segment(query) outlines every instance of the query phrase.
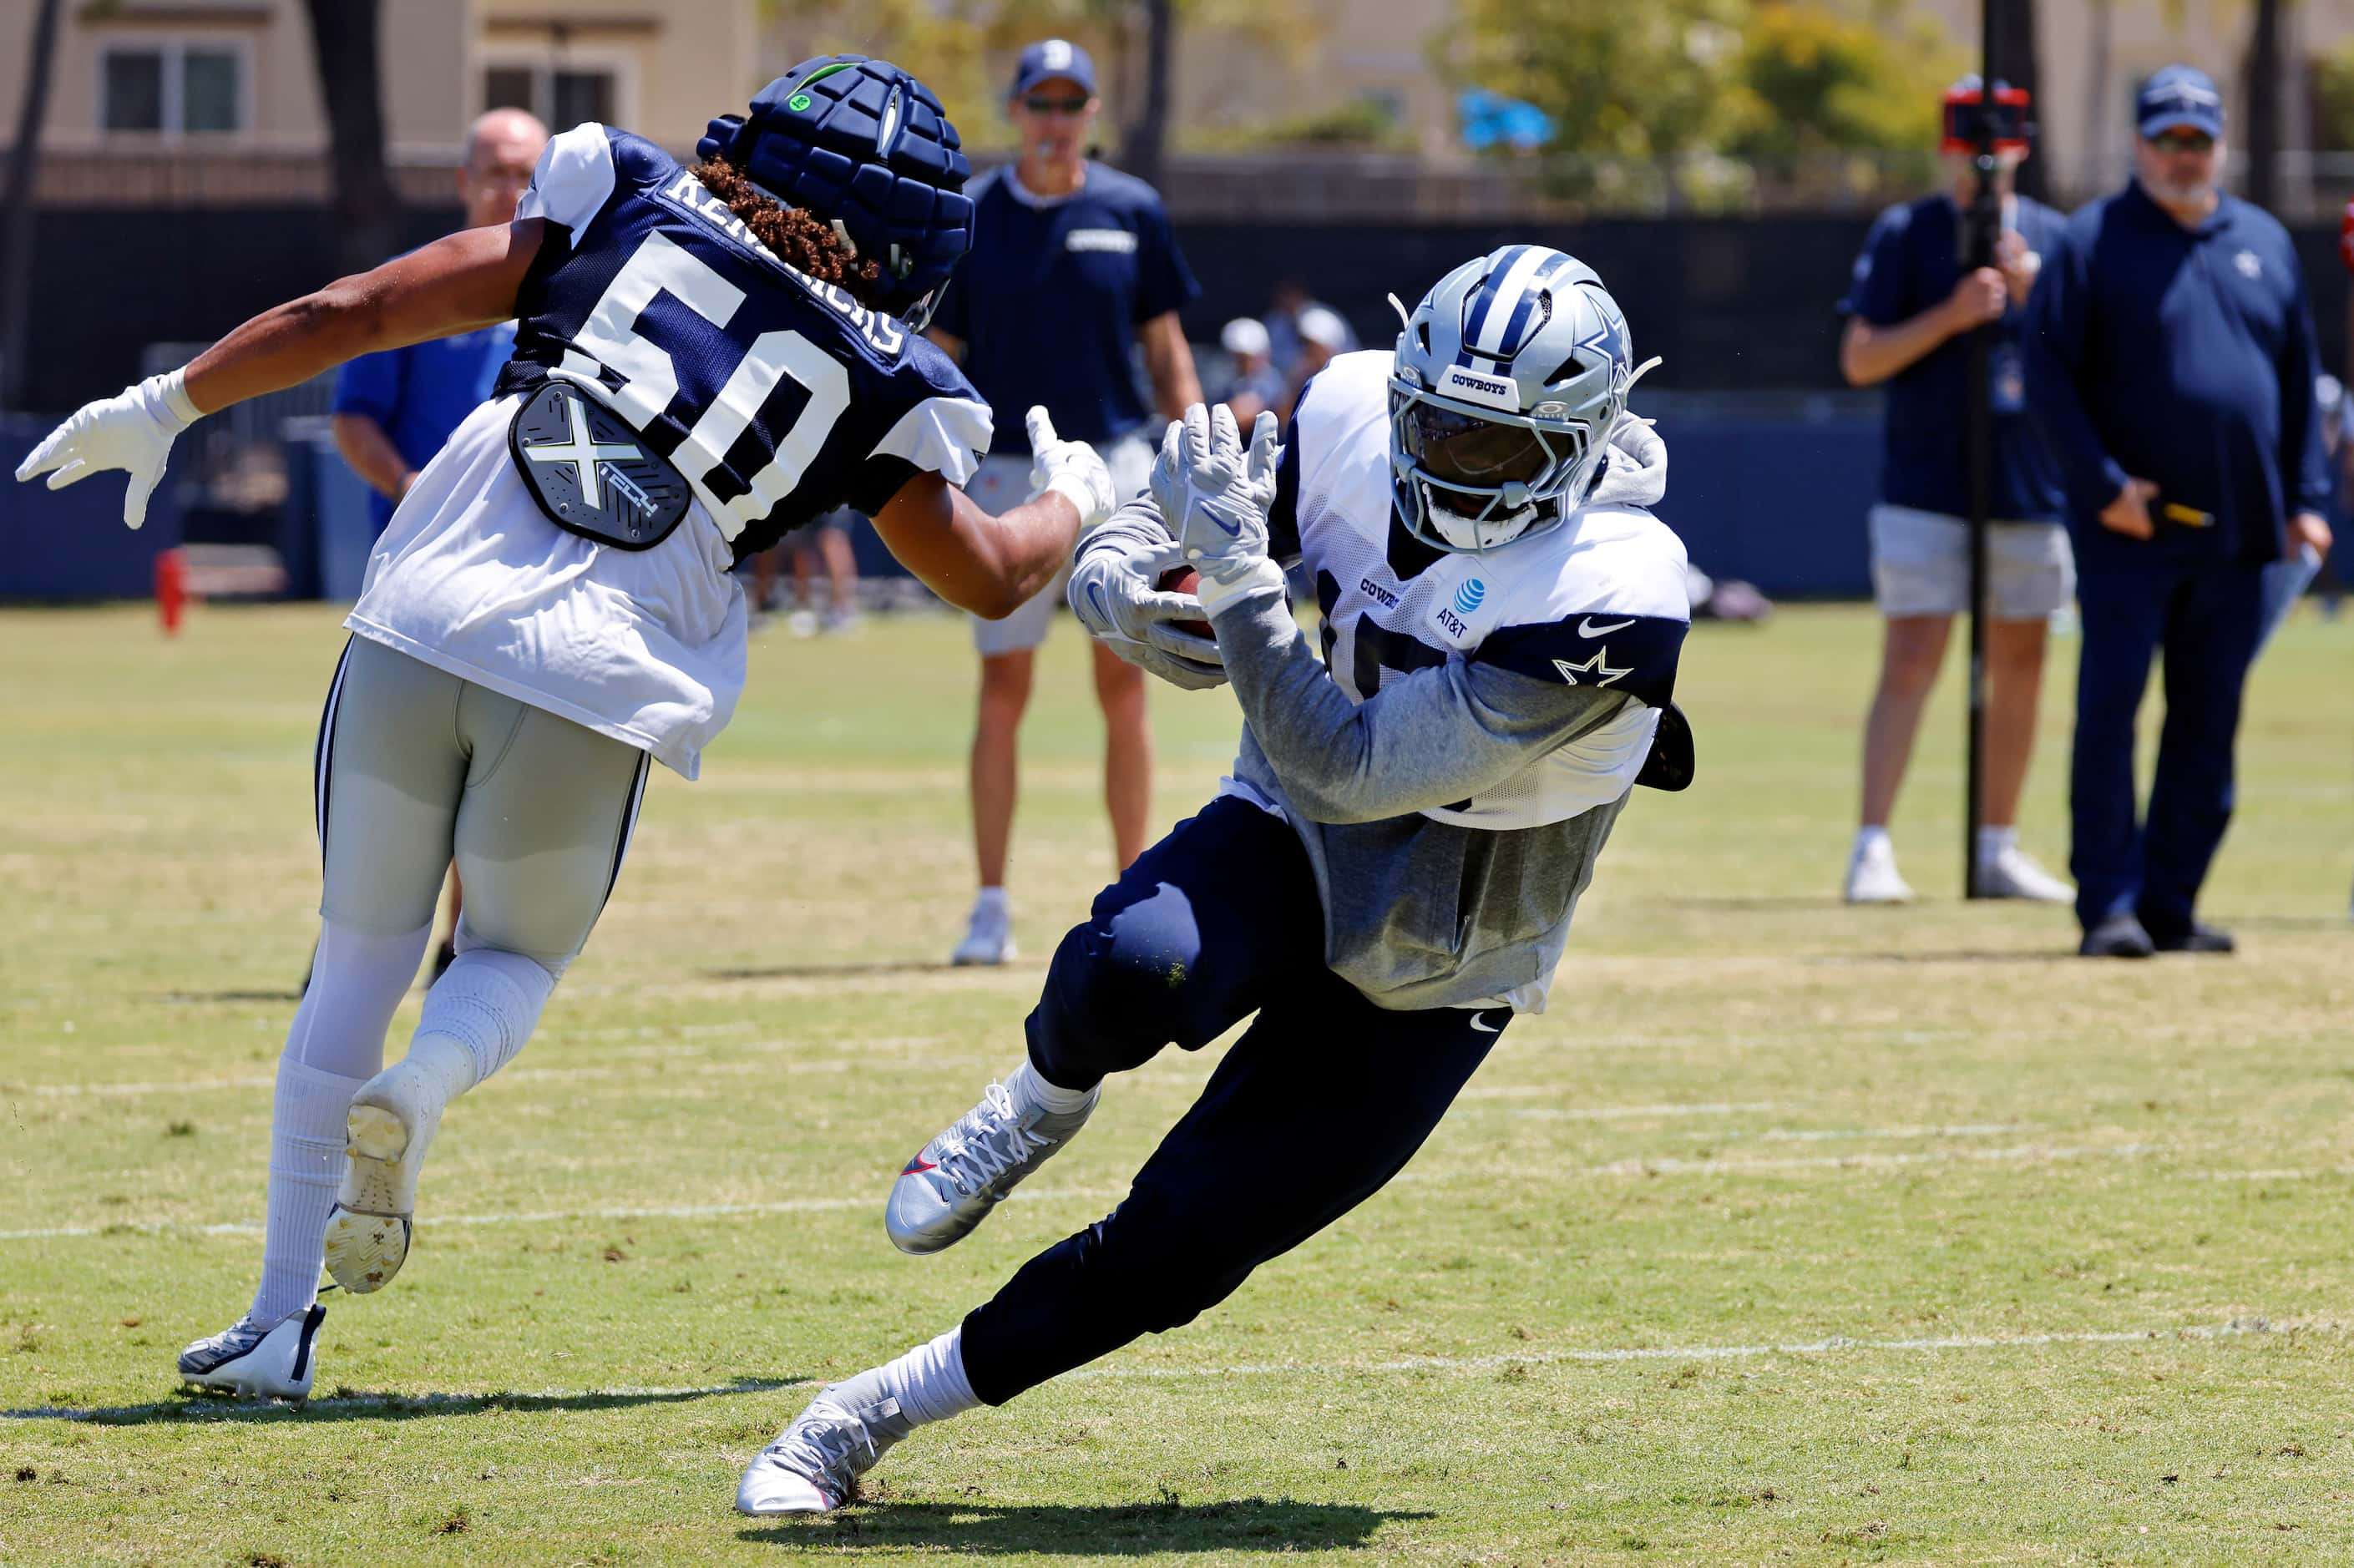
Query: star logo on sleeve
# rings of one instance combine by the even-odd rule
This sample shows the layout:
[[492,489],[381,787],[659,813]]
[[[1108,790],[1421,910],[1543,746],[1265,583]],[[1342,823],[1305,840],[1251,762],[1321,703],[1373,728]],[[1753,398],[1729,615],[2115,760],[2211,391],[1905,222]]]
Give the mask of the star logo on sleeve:
[[1583,662],[1574,663],[1564,659],[1553,658],[1553,663],[1566,683],[1573,685],[1582,684],[1579,676],[1584,675],[1594,684],[1606,686],[1632,673],[1633,666],[1613,668],[1607,662],[1607,649],[1606,645]]

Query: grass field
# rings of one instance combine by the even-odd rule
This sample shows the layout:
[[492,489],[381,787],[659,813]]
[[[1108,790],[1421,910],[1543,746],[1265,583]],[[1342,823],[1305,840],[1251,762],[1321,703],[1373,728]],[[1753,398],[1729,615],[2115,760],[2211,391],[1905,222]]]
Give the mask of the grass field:
[[[2242,748],[2242,800],[2206,906],[2243,938],[2239,959],[2084,965],[2065,911],[1959,903],[1951,673],[1897,831],[1920,906],[1864,912],[1837,903],[1875,622],[1855,609],[1796,609],[1762,630],[1702,628],[1684,662],[1702,781],[1628,811],[1580,916],[1552,1013],[1522,1022],[1405,1178],[1197,1324],[902,1446],[861,1508],[830,1520],[753,1522],[729,1511],[737,1472],[811,1392],[949,1325],[1034,1250],[1101,1213],[1211,1065],[1174,1053],[1118,1084],[1087,1136],[968,1244],[931,1260],[895,1254],[878,1210],[896,1165],[1013,1058],[1044,958],[1108,868],[1080,645],[1060,627],[1033,714],[1014,875],[1023,962],[999,974],[941,969],[969,893],[961,783],[970,666],[962,628],[943,618],[885,621],[844,642],[758,641],[750,700],[695,787],[658,775],[620,895],[527,1053],[446,1122],[426,1177],[417,1253],[393,1289],[329,1305],[317,1398],[303,1413],[183,1399],[169,1358],[242,1309],[257,1266],[270,1080],[312,935],[311,732],[340,634],[318,607],[201,612],[169,643],[143,611],[0,612],[0,1562],[181,1564],[749,1563],[826,1556],[1244,1563],[1280,1552],[1363,1563],[2342,1563],[2354,1553],[2354,1058],[2349,1058],[2348,646],[2354,625],[2300,618],[2256,673]],[[1157,694],[1162,817],[1183,815],[1232,755],[1231,698]],[[2025,835],[2062,865],[2070,644],[2062,644]]]

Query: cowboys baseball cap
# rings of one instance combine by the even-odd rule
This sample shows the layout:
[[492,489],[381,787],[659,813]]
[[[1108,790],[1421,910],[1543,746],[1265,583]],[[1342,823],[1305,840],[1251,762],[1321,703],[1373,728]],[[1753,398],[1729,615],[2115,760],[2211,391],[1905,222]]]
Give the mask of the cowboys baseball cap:
[[2171,129],[2185,128],[2220,138],[2225,130],[2222,99],[2211,77],[2192,67],[2178,64],[2162,67],[2144,82],[2136,97],[2135,114],[2137,134],[2146,141]]
[[1034,43],[1022,51],[1009,97],[1021,98],[1044,80],[1069,79],[1080,87],[1091,97],[1096,93],[1095,69],[1090,56],[1080,46],[1061,38],[1052,38]]

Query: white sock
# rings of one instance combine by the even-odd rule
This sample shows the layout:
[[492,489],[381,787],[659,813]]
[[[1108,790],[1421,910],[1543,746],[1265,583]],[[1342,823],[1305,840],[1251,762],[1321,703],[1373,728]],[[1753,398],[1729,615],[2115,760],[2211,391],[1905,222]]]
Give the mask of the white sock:
[[2017,845],[2018,834],[2015,826],[1982,826],[1977,831],[1976,853],[1980,863],[1990,863],[2005,851]]
[[1010,904],[1005,888],[1002,885],[988,885],[979,890],[974,906],[974,914],[989,911],[1002,916],[1010,916]]
[[[449,1086],[446,1097],[454,1097],[487,1078],[514,1058],[532,1033],[556,982],[556,976],[537,962],[520,954],[486,947],[471,947],[461,952],[428,993],[409,1055],[420,1067]],[[461,1053],[472,1069],[470,1076],[452,1053]],[[419,1060],[419,1052],[430,1044],[436,1046]]]
[[1049,1114],[1061,1115],[1075,1112],[1084,1107],[1097,1089],[1068,1089],[1054,1084],[1043,1077],[1025,1056],[1018,1066],[1003,1077],[1002,1081],[1017,1104]]
[[268,1327],[307,1309],[314,1300],[323,1256],[324,1233],[345,1166],[345,1122],[352,1097],[366,1080],[330,1073],[281,1057],[274,1092],[262,1273],[248,1318]]
[[1889,832],[1884,825],[1868,825],[1858,828],[1852,852],[1859,855],[1877,847],[1887,847],[1893,852]]
[[877,1369],[874,1372],[912,1425],[944,1420],[978,1406],[981,1403],[970,1386],[961,1356],[961,1325]]

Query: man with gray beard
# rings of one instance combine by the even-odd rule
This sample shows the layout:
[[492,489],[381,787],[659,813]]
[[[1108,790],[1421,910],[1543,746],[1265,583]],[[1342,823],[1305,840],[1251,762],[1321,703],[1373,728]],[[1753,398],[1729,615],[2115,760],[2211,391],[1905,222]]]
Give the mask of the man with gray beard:
[[[2194,919],[2194,901],[2233,809],[2233,748],[2245,673],[2260,639],[2264,567],[2302,545],[2327,551],[2329,485],[2314,397],[2318,366],[2306,291],[2288,234],[2272,216],[2217,188],[2224,159],[2222,101],[2211,79],[2191,67],[2166,66],[2137,95],[2136,177],[2124,190],[2076,212],[2032,294],[2026,343],[2029,403],[2062,462],[2076,546],[2083,631],[2071,794],[2073,869],[2084,957],[2148,957],[2153,951],[2230,953],[2231,934]],[[2133,773],[2134,725],[2154,651],[2164,648],[2166,716],[2146,819],[2137,819]]]

